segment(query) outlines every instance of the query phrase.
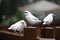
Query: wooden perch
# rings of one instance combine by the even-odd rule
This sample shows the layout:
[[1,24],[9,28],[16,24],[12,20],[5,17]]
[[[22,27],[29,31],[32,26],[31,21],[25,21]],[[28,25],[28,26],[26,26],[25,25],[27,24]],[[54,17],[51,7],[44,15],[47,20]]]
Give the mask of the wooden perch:
[[37,37],[36,39],[37,35],[37,32],[36,27],[28,27],[24,29],[24,40],[37,40]]
[[60,26],[56,26],[58,27],[55,27],[55,36],[56,40],[60,40]]
[[6,31],[4,31],[0,30],[0,39],[3,40],[23,40],[23,35],[22,34],[18,34]]

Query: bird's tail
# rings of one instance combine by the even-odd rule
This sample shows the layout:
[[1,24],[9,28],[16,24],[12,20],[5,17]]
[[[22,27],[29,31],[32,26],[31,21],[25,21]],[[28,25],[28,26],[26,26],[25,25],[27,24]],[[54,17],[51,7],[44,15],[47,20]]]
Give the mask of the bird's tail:
[[8,29],[10,30],[12,28],[9,27]]
[[41,27],[45,29],[45,22],[43,21],[42,20]]
[[45,25],[45,22],[42,24]]
[[45,22],[43,21],[42,25],[46,25],[47,22]]
[[12,27],[11,25],[8,29],[10,29],[8,30],[12,29]]

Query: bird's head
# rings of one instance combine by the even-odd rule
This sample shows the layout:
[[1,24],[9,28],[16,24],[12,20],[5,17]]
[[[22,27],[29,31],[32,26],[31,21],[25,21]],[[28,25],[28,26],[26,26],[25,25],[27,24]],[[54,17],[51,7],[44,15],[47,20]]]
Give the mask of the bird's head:
[[31,12],[27,10],[25,10],[24,13],[24,15],[28,16],[29,14],[30,16]]
[[26,28],[27,25],[25,21],[23,19],[21,22]]
[[55,17],[55,13],[49,13],[54,17]]

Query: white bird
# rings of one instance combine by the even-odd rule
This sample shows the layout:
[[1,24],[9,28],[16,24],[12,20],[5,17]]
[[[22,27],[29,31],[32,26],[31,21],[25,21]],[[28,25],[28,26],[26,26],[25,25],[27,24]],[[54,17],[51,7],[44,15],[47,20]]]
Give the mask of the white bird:
[[32,25],[36,24],[41,22],[42,21],[37,18],[38,17],[33,16],[31,12],[26,10],[25,12],[24,10],[25,19]]
[[16,23],[11,25],[11,26],[7,29],[12,30],[17,33],[18,30],[20,33],[25,29],[23,28],[28,26],[27,25],[25,21],[23,20],[17,22]]
[[56,15],[53,13],[51,13],[47,15],[43,20],[43,25],[50,25],[52,23],[53,19],[53,17]]

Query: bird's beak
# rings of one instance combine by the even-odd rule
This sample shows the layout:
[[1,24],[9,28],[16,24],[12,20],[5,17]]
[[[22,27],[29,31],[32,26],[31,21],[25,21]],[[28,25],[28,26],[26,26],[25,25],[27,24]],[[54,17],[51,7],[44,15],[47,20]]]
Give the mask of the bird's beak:
[[53,14],[54,18],[56,16],[54,12]]
[[54,15],[53,15],[54,17],[56,16]]

